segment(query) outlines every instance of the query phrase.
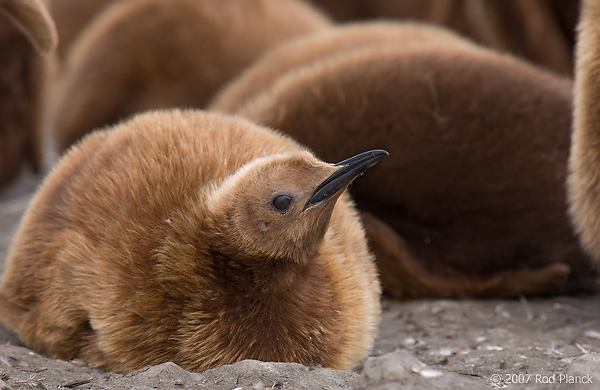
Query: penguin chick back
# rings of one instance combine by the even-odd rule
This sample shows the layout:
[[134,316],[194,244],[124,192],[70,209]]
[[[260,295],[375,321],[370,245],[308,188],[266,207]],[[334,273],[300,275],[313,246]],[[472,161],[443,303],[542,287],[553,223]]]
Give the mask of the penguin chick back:
[[114,128],[92,134],[71,150],[46,180],[28,210],[11,249],[0,292],[0,315],[25,343],[50,356],[65,359],[79,358],[114,371],[131,371],[168,361],[198,371],[245,359],[298,362],[348,370],[366,356],[374,339],[379,313],[379,289],[372,257],[366,247],[364,233],[350,198],[341,192],[307,209],[302,209],[313,190],[339,168],[321,161],[288,138],[245,121],[197,111],[174,111],[143,114]]

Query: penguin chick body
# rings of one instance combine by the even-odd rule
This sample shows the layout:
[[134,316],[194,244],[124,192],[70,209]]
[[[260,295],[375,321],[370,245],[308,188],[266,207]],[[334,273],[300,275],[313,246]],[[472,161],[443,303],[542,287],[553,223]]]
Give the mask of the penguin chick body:
[[162,0],[133,0],[110,5],[96,17],[75,42],[66,60],[63,78],[60,83],[53,123],[49,131],[55,134],[58,149],[61,153],[85,134],[96,128],[115,123],[136,113],[154,109],[178,107],[202,108],[219,88],[268,50],[289,39],[327,27],[331,24],[325,16],[307,4],[298,0],[271,1],[267,0],[174,0],[166,2]]
[[200,112],[175,110],[140,115],[112,129],[91,134],[63,158],[40,189],[25,216],[12,246],[0,292],[0,316],[26,343],[42,353],[61,359],[79,358],[110,370],[129,371],[169,361],[196,372],[245,359],[316,364],[339,369],[349,369],[367,355],[375,335],[378,321],[380,291],[372,256],[368,251],[362,228],[350,198],[342,193],[350,180],[384,155],[380,152],[359,156],[335,165],[323,163],[289,138],[239,119]]
[[569,163],[570,172],[568,181],[570,212],[575,228],[579,234],[582,244],[595,260],[600,262],[600,183],[598,179],[598,175],[600,164],[600,114],[598,110],[600,99],[600,80],[597,75],[600,67],[600,4],[596,1],[583,0],[575,56],[576,68],[575,73],[573,129],[571,151]]
[[[384,290],[397,297],[501,296],[519,294],[542,294],[563,291],[568,281],[578,283],[592,274],[593,264],[577,243],[567,215],[565,186],[571,115],[571,82],[512,58],[474,45],[454,34],[415,24],[403,26],[407,39],[397,43],[384,39],[380,44],[333,46],[330,55],[311,56],[311,47],[326,47],[324,40],[341,39],[346,32],[349,38],[370,27],[366,24],[338,29],[339,33],[317,34],[301,39],[307,61],[295,60],[299,66],[279,72],[272,70],[270,83],[254,83],[255,92],[241,102],[234,96],[229,111],[266,126],[280,130],[312,149],[318,157],[328,162],[378,143],[390,151],[390,158],[352,188],[353,197],[362,212],[371,247],[376,256]],[[285,46],[256,63],[229,86],[211,109],[219,110],[229,99],[228,93],[262,70],[285,62]],[[416,30],[428,30],[431,36],[414,44],[409,43]],[[294,53],[303,51],[296,45]]]

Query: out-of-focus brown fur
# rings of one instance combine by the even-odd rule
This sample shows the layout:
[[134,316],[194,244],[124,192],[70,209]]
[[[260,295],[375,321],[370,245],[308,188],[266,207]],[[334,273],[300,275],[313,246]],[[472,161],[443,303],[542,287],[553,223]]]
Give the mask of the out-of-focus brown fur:
[[[393,43],[407,47],[416,47],[438,39],[445,34],[454,36],[452,32],[432,27],[422,29],[420,24],[407,23],[403,24],[390,22],[373,22],[371,23],[357,23],[328,29],[302,37],[272,50],[260,59],[260,65],[250,67],[241,75],[233,80],[219,92],[209,106],[211,110],[225,112],[233,112],[238,109],[263,88],[267,89],[279,76],[327,57],[362,48],[366,48],[383,43]],[[464,43],[459,41],[455,44]]]
[[102,10],[112,3],[122,0],[48,0],[51,15],[55,22],[59,39],[59,44],[57,48],[57,52],[61,59],[65,57],[72,44],[77,38]]
[[333,16],[334,20],[343,21],[385,19],[395,19],[421,21],[444,26],[491,48],[516,55],[561,74],[572,75],[573,36],[579,5],[579,0],[395,0],[311,0]]
[[[396,296],[479,296],[558,292],[564,287],[570,272],[573,282],[588,276],[593,264],[580,248],[568,221],[565,188],[571,114],[571,81],[554,76],[510,57],[478,47],[452,34],[424,26],[406,25],[406,42],[418,29],[430,29],[431,39],[415,44],[386,42],[368,47],[359,43],[356,49],[332,50],[332,55],[313,61],[311,57],[293,70],[271,71],[272,83],[254,85],[256,93],[232,111],[251,120],[283,131],[314,150],[321,159],[333,160],[379,144],[390,152],[390,157],[351,189],[359,208],[377,218],[381,223],[364,222],[380,269],[384,289]],[[237,83],[245,84],[244,78],[286,60],[267,55],[269,63],[259,61],[228,89],[235,91]],[[332,34],[304,38],[305,51],[326,46],[321,40],[341,39]],[[350,37],[358,34],[355,29],[373,27],[346,27]],[[380,239],[391,232],[398,234],[395,240]],[[286,53],[283,46],[277,55],[285,59]],[[220,97],[221,102],[228,102],[226,90]]]
[[54,125],[59,149],[64,150],[83,135],[95,128],[114,123],[135,113],[151,109],[175,107],[203,107],[211,96],[225,83],[269,49],[291,38],[327,27],[329,23],[325,16],[306,4],[297,0],[208,0],[204,1],[188,0],[132,0],[111,5],[81,34],[68,56]]
[[600,260],[600,79],[600,3],[596,1],[584,1],[582,10],[577,47],[574,110],[573,131],[570,163],[569,190],[570,211],[577,231],[585,248],[596,260]]
[[[343,194],[338,200],[300,212],[307,198],[316,186],[338,168],[320,161],[289,138],[243,120],[199,112],[174,110],[141,115],[110,130],[95,132],[70,151],[46,180],[28,210],[11,249],[0,292],[0,316],[25,342],[40,351],[61,359],[79,358],[112,370],[130,371],[169,360],[191,370],[202,370],[248,358],[270,361],[290,361],[348,370],[366,356],[375,336],[379,313],[379,286],[373,261],[358,216],[349,197]],[[294,203],[286,214],[270,209],[270,199],[281,190],[294,195]]]
[[35,170],[39,170],[42,158],[41,151],[40,129],[47,74],[48,53],[52,51],[56,45],[56,32],[43,2],[39,0],[0,0],[0,62],[0,189],[18,176],[24,162],[29,162]]

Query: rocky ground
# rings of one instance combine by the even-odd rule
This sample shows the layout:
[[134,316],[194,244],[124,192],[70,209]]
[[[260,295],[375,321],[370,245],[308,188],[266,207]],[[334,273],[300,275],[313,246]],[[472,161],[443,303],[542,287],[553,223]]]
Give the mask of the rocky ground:
[[[225,390],[256,389],[483,389],[498,388],[521,389],[600,389],[600,294],[559,296],[541,299],[487,300],[431,300],[400,302],[383,298],[383,312],[380,332],[370,357],[352,373],[292,364],[245,361],[200,373],[191,373],[169,362],[126,375],[104,372],[79,361],[67,362],[46,358],[22,346],[14,334],[0,326],[0,389],[181,389],[188,388]],[[22,181],[0,194],[0,266],[3,266],[10,240],[37,184],[37,178],[25,177]]]

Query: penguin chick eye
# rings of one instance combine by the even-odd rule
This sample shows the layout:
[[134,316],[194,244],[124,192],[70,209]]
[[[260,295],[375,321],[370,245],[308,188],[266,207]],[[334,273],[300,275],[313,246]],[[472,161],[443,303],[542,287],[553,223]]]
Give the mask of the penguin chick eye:
[[277,195],[272,201],[272,206],[275,210],[279,212],[283,212],[287,211],[291,204],[292,200],[290,196],[288,195]]

